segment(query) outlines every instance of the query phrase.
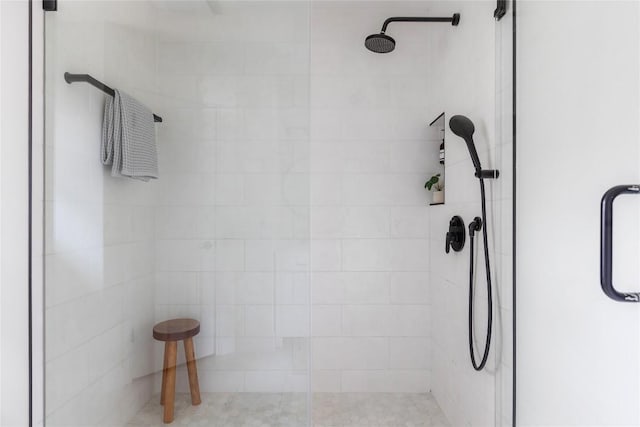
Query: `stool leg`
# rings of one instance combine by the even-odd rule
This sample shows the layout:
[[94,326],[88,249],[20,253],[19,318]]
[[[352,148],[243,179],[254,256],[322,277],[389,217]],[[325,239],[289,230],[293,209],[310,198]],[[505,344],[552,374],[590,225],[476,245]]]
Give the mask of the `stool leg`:
[[164,415],[163,419],[164,423],[171,423],[174,419],[174,404],[175,394],[176,372],[177,341],[171,341],[166,343],[168,361],[166,375],[166,381],[164,385],[164,396],[165,400],[164,409]]
[[169,347],[169,342],[165,342],[164,357],[162,376],[162,382],[161,391],[160,404],[164,406],[165,396],[165,392],[167,376],[168,365]]
[[199,405],[201,402],[198,379],[197,372],[195,353],[192,337],[184,339],[185,356],[186,355],[188,373],[190,390],[191,395],[192,405]]

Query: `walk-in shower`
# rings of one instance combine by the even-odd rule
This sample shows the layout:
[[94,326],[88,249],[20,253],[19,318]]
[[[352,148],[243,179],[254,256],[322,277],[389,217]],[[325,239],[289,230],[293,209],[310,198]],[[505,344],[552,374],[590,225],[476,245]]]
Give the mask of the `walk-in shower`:
[[[469,366],[466,350],[466,257],[445,253],[445,229],[452,215],[471,220],[479,210],[464,145],[458,143],[446,124],[454,111],[467,111],[492,151],[485,163],[505,171],[509,158],[491,157],[507,144],[494,127],[497,120],[496,70],[506,56],[499,55],[494,1],[224,1],[84,1],[58,0],[58,10],[46,13],[44,215],[44,232],[46,427],[141,427],[173,420],[174,425],[203,425],[291,427],[314,426],[369,427],[381,425],[499,426],[509,419],[510,375],[501,317],[494,306],[492,346],[481,376]],[[158,178],[148,182],[115,176],[100,161],[106,102],[116,89],[136,99],[148,122],[157,150]],[[508,240],[506,224],[491,210],[504,194],[488,185],[486,203],[492,226],[489,234]],[[447,198],[436,205],[423,183],[437,174]],[[390,55],[375,55],[361,47],[366,36],[383,21],[382,33],[367,37],[367,48],[379,53],[392,51],[395,45],[387,30],[401,43]],[[507,258],[498,262],[492,252],[492,272],[499,273]],[[501,294],[501,281],[491,278],[496,296]],[[170,324],[171,335],[156,333]],[[478,319],[485,304],[476,305]]]

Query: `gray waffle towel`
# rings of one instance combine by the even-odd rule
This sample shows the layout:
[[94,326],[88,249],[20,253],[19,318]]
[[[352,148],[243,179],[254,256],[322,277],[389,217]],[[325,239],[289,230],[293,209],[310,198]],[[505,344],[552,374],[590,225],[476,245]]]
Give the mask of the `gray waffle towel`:
[[125,93],[115,89],[115,97],[106,97],[102,134],[101,153],[103,165],[112,165],[112,176],[123,176],[148,182],[149,178],[158,178],[158,167],[154,120],[153,113],[145,106]]

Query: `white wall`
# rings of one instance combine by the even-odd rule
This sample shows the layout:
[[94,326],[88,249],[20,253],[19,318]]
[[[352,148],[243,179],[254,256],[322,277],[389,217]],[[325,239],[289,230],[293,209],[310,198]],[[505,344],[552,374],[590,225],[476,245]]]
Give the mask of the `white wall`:
[[[306,6],[289,4],[246,7],[221,3],[215,13],[167,10],[159,22],[158,64],[166,119],[160,130],[161,166],[164,172],[156,224],[158,242],[157,319],[181,315],[198,316],[204,324],[197,340],[199,356],[217,355],[200,363],[202,388],[214,391],[303,391],[306,386],[308,319],[308,236],[311,229],[312,245],[314,343],[313,348],[314,388],[318,391],[429,391],[430,311],[428,296],[429,194],[421,188],[437,163],[437,133],[427,127],[440,108],[424,108],[433,102],[427,91],[430,56],[420,38],[428,32],[427,28],[397,29],[398,37],[406,37],[394,56],[379,56],[367,51],[362,44],[364,36],[377,29],[387,15],[422,13],[422,6],[378,3],[375,7],[322,2],[311,9],[311,64],[308,58],[309,11]],[[307,135],[307,119],[311,119],[310,146]]]
[[145,183],[111,177],[109,169],[101,165],[99,156],[104,94],[85,83],[67,84],[63,79],[64,72],[88,73],[114,87],[120,88],[153,106],[155,86],[155,40],[152,34],[141,29],[144,21],[153,17],[143,3],[129,3],[125,11],[117,4],[94,2],[60,2],[58,11],[46,15],[46,81],[47,85],[46,118],[45,270],[46,328],[46,413],[48,425],[118,424],[124,422],[148,400],[152,391],[150,380],[133,380],[151,372],[155,355],[150,331],[153,325],[154,295],[154,204],[157,182]]
[[29,100],[28,85],[28,3],[24,1],[2,1],[0,6],[0,160],[0,241],[0,423],[4,426],[23,426],[28,424],[29,417],[28,328],[28,176],[28,104]]
[[[377,32],[387,17],[396,15],[422,15],[430,13],[429,3],[370,2],[366,3],[314,2],[312,9],[311,68],[311,234],[313,241],[313,385],[316,392],[427,392],[431,385],[431,302],[429,298],[429,203],[432,197],[422,186],[438,167],[438,132],[427,125],[443,110],[429,90],[432,63],[437,54],[427,40],[435,25],[393,24],[388,29],[398,43],[394,53],[382,55],[368,51],[364,46],[365,36]],[[458,30],[447,24],[439,24],[452,33]]]
[[[195,339],[199,358],[216,354],[199,362],[200,388],[204,391],[302,392],[307,390],[307,345],[309,333],[309,288],[308,71],[308,5],[303,2],[248,4],[219,3],[213,11],[194,2],[177,14],[174,3],[161,11],[158,22],[158,70],[165,121],[159,131],[160,165],[162,172],[156,216],[157,254],[156,320],[179,316],[193,316],[201,320],[201,332]],[[186,375],[179,375],[179,388],[187,391]]]
[[[203,320],[203,330],[197,340],[199,356],[215,353],[217,357],[200,362],[202,389],[218,391],[303,391],[307,359],[305,338],[308,334],[308,240],[310,226],[313,280],[313,382],[315,391],[428,391],[430,387],[430,307],[428,287],[429,195],[422,186],[437,166],[438,133],[427,124],[442,111],[427,91],[433,56],[426,41],[429,27],[394,28],[402,42],[392,56],[375,55],[363,48],[363,37],[377,29],[388,15],[425,13],[422,5],[379,3],[368,5],[320,2],[311,9],[311,82],[308,78],[308,10],[302,6],[268,4],[265,8],[220,4],[217,13],[168,10],[159,21],[160,40],[158,62],[166,121],[160,129],[161,165],[165,173],[157,216],[159,297],[156,318],[190,314]],[[306,116],[311,118],[310,146],[307,142]],[[271,28],[269,40],[263,38],[263,27]]]
[[[599,203],[603,193],[611,186],[639,182],[639,136],[639,6],[637,2],[602,1],[598,2],[519,2],[517,27],[518,71],[517,79],[518,179],[517,282],[518,296],[518,426],[575,425],[638,425],[640,421],[640,312],[637,304],[617,303],[607,298],[599,287]],[[628,241],[622,250],[618,239],[614,244],[614,279],[620,289],[638,291],[637,199],[621,197],[615,204],[619,215],[614,222],[616,228]]]

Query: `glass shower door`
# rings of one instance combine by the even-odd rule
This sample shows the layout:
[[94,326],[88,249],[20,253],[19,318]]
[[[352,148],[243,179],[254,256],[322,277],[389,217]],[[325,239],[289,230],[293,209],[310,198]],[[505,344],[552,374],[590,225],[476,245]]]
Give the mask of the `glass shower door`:
[[[192,408],[182,343],[178,343],[175,421],[185,424],[223,422],[229,425],[263,424],[300,426],[307,423],[308,356],[310,320],[309,307],[308,84],[308,2],[116,1],[58,1],[58,11],[46,13],[46,233],[45,240],[46,424],[50,426],[125,425],[162,424],[163,414],[160,398],[164,343],[152,339],[153,324],[178,317],[198,319],[201,329],[194,339],[202,404]],[[163,119],[155,124],[160,176],[148,182],[116,177],[99,161],[105,93],[85,82],[67,83],[64,72],[84,74],[135,97]]]
[[[635,296],[618,298],[611,290],[610,281],[618,292],[632,293],[640,291],[640,201],[636,187],[640,180],[640,73],[639,3],[635,2],[597,2],[519,2],[517,31],[518,145],[517,233],[518,309],[518,425],[584,425],[615,426],[640,424],[640,307]],[[607,191],[618,186],[626,190],[617,197]]]

